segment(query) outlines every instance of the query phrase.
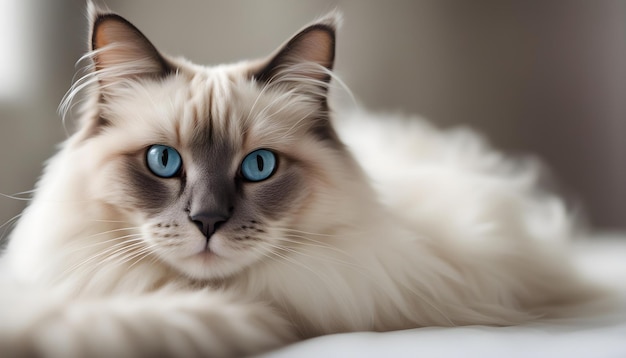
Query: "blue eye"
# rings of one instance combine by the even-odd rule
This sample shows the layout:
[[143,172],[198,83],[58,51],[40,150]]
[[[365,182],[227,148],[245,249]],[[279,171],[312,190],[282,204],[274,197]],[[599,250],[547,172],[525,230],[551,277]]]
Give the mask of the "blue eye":
[[264,180],[270,177],[274,172],[276,168],[276,158],[275,154],[268,150],[260,149],[252,152],[245,157],[241,166],[241,172],[244,178],[250,181],[255,182]]
[[162,145],[152,145],[148,150],[146,156],[148,168],[156,175],[160,177],[167,178],[175,176],[179,171],[182,164],[182,160],[179,153],[174,149],[170,147]]

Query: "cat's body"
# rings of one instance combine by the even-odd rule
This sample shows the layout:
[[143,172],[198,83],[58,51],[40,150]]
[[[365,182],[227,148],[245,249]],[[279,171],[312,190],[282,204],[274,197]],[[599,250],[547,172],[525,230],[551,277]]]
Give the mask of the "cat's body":
[[[36,291],[25,301],[18,289],[1,309],[12,307],[0,324],[0,345],[10,352],[41,352],[57,356],[104,354],[236,355],[256,353],[300,339],[337,332],[474,324],[507,325],[558,314],[560,304],[576,302],[586,296],[589,288],[577,278],[567,259],[563,242],[573,235],[571,220],[560,201],[536,189],[536,169],[515,167],[469,132],[442,133],[420,122],[405,123],[391,119],[373,119],[363,112],[345,113],[331,123],[326,94],[334,52],[335,14],[304,29],[268,60],[208,68],[161,56],[134,27],[118,16],[93,11],[92,56],[97,74],[86,77],[94,87],[78,130],[48,164],[33,201],[19,221],[2,260],[4,272],[17,287]],[[264,175],[260,180],[248,173],[244,163],[254,154],[254,169]],[[160,168],[152,168],[149,153],[160,149]],[[181,158],[180,168],[166,173],[174,155]]]

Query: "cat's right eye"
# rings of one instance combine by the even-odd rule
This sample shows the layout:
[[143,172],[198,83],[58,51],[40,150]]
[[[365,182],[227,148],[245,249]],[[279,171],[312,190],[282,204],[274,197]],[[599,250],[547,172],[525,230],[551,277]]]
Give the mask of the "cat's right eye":
[[147,149],[146,157],[147,165],[151,172],[157,176],[164,178],[170,178],[178,174],[182,165],[182,159],[179,153],[173,148],[163,145],[152,145]]

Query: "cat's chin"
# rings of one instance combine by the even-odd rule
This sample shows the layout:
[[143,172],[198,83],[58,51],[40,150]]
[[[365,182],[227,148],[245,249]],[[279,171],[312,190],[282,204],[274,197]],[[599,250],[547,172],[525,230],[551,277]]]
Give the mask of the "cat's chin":
[[207,250],[186,257],[173,260],[168,260],[169,264],[181,273],[194,279],[208,280],[223,279],[236,273],[239,269],[225,258],[219,256],[213,252]]
[[218,247],[211,247],[215,245],[209,245],[209,247],[186,256],[167,260],[171,265],[179,271],[188,276],[195,279],[206,280],[221,280],[232,276],[243,270],[247,266],[245,258],[240,255],[231,255],[231,253],[225,252]]

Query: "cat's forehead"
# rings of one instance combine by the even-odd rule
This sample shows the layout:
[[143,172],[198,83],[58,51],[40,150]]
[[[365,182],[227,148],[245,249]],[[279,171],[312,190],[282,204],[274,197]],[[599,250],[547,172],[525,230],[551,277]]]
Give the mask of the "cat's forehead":
[[179,147],[206,147],[211,144],[223,146],[225,142],[231,147],[245,151],[260,147],[287,147],[295,142],[305,126],[307,117],[312,115],[316,108],[301,100],[293,93],[272,89],[254,82],[243,68],[235,66],[213,68],[198,67],[182,71],[160,81],[147,81],[132,88],[126,88],[124,93],[113,102],[108,111],[114,122],[119,124],[121,128],[144,145],[158,142]]
[[212,138],[237,138],[244,145],[274,144],[282,145],[297,138],[308,123],[307,119],[319,111],[318,103],[312,103],[304,96],[294,91],[283,88],[277,88],[254,80],[245,64],[236,64],[223,66],[204,68],[191,76],[188,89],[190,93],[189,100],[183,105],[184,111],[190,116],[181,121],[181,127],[189,126],[191,130],[196,129],[196,133],[209,131]]

